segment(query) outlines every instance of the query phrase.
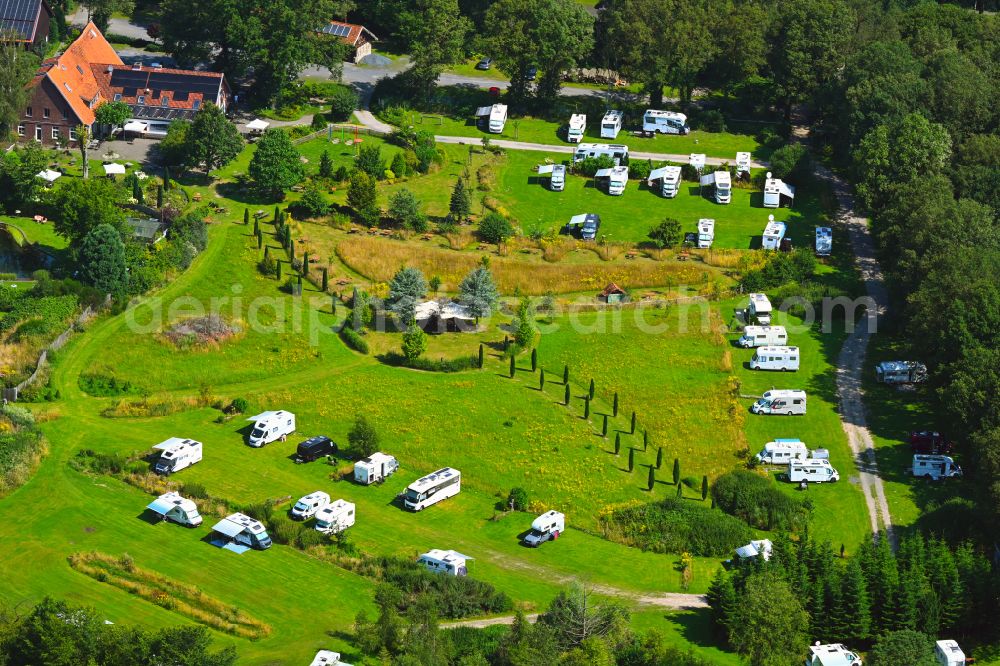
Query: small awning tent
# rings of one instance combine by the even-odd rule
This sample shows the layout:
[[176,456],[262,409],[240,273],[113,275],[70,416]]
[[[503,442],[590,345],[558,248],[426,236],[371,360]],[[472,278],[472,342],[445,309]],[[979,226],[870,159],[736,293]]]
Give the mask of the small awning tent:
[[715,184],[715,172],[711,172],[713,173],[706,174],[700,177],[700,184],[703,186],[709,186]]
[[112,163],[108,164],[104,164],[103,167],[106,175],[124,175],[126,172],[124,165],[116,163]]
[[551,174],[555,165],[549,164],[545,165],[540,165],[537,170],[537,173],[541,175],[547,174]]
[[648,177],[648,182],[651,184],[657,180],[663,179],[671,169],[669,166],[666,166],[655,169],[651,171]]
[[51,183],[60,178],[63,175],[60,172],[47,169],[44,169],[35,176],[41,178]]
[[132,120],[125,124],[123,128],[126,133],[135,133],[140,134],[148,131],[148,124],[144,122]]
[[173,499],[165,496],[160,496],[148,505],[147,509],[151,510],[160,515],[165,515],[175,507],[176,505]]
[[579,214],[572,217],[569,222],[567,226],[571,227],[578,226],[582,226],[585,222],[589,214]]
[[477,108],[475,115],[479,117],[487,116],[487,117],[491,115],[492,106],[483,106]]
[[794,199],[795,187],[784,182],[779,180],[778,183],[778,190],[781,195],[790,199]]
[[261,131],[265,130],[269,127],[270,123],[266,121],[259,119],[255,119],[246,124],[247,129],[253,131]]
[[595,174],[595,178],[610,177],[613,172],[613,168],[606,168],[597,170]]
[[212,527],[213,531],[217,532],[226,536],[232,538],[244,531],[245,527],[237,523],[225,518]]

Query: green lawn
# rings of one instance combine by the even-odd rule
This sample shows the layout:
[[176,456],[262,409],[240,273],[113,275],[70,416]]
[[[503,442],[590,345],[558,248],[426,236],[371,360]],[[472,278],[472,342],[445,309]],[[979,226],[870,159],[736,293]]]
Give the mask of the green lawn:
[[[0,222],[8,223],[18,227],[24,232],[30,242],[39,244],[44,247],[59,250],[67,247],[68,241],[63,237],[57,234],[51,221],[44,223],[37,222],[31,217],[0,216]],[[21,236],[15,232],[13,237],[19,241]]]

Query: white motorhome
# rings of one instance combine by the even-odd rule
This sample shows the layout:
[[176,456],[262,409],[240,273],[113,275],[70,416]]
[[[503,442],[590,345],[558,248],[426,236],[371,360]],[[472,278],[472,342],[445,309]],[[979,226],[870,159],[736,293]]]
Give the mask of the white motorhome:
[[370,485],[374,483],[380,483],[397,471],[398,467],[398,462],[395,457],[377,451],[370,456],[356,462],[354,466],[354,481],[363,485]]
[[350,664],[340,661],[340,654],[329,650],[319,650],[316,654],[310,666],[351,666]]
[[763,197],[763,206],[769,208],[776,208],[780,206],[783,199],[790,202],[794,200],[795,188],[783,182],[781,179],[773,178],[770,171],[766,175]]
[[704,170],[706,163],[706,154],[689,154],[689,165],[700,173]]
[[563,164],[550,164],[548,165],[540,165],[537,170],[539,175],[549,175],[549,186],[552,191],[562,191],[565,186],[566,166]]
[[595,181],[601,179],[607,179],[607,191],[609,195],[618,196],[624,193],[628,180],[629,168],[626,166],[617,166],[612,168],[600,169],[595,173]]
[[608,110],[603,117],[601,123],[601,129],[600,136],[603,138],[608,138],[615,139],[621,130],[623,119],[623,112],[616,110]]
[[807,397],[805,391],[799,390],[769,390],[764,393],[762,397],[755,402],[751,408],[753,414],[772,415],[805,415],[807,406]]
[[697,247],[701,249],[711,248],[714,241],[714,233],[715,219],[699,219],[698,225],[697,240]]
[[816,459],[811,458],[805,459],[792,460],[789,464],[789,469],[788,478],[790,482],[797,483],[804,481],[812,483],[834,482],[839,480],[839,474],[827,459]]
[[228,546],[232,549],[239,551],[251,548],[261,550],[271,547],[272,541],[262,523],[242,513],[235,513],[223,519],[213,526],[213,531],[221,535],[229,541],[222,547]]
[[963,651],[955,640],[937,640],[935,646],[935,657],[939,666],[966,666],[966,657]]
[[573,143],[581,143],[586,129],[586,114],[572,114],[569,121],[567,129],[567,141]]
[[815,254],[820,257],[827,257],[831,255],[832,251],[832,229],[829,227],[816,227],[815,238]]
[[768,562],[773,552],[773,545],[771,541],[767,539],[761,540],[753,540],[748,544],[738,548],[735,551],[737,561],[741,563],[752,561],[759,557]]
[[735,167],[737,179],[742,179],[749,178],[751,170],[751,152],[737,152],[736,154]]
[[647,181],[650,188],[655,186],[656,181],[661,181],[661,194],[666,198],[672,198],[676,197],[680,189],[681,175],[682,169],[678,166],[664,166],[651,171]]
[[326,492],[320,491],[315,491],[299,499],[289,512],[290,516],[293,520],[306,520],[314,515],[330,503],[330,496]]
[[461,475],[459,470],[446,467],[438,470],[410,484],[407,488],[404,495],[404,505],[408,510],[419,511],[438,502],[456,495],[460,492]]
[[419,557],[418,562],[432,572],[456,576],[466,576],[468,572],[466,562],[475,559],[452,550],[432,549]]
[[324,507],[315,514],[315,530],[327,534],[339,533],[355,524],[355,504],[343,499],[339,499]]
[[152,447],[161,452],[153,467],[155,473],[162,475],[168,475],[190,466],[202,460],[203,443],[189,439],[172,437]]
[[714,199],[716,203],[723,204],[727,204],[731,202],[732,188],[731,177],[729,171],[720,170],[700,177],[700,184],[703,186],[714,186]]
[[766,250],[779,250],[781,246],[781,242],[785,237],[787,226],[785,222],[775,221],[774,216],[769,214],[769,220],[762,234],[762,248]]
[[914,477],[925,478],[937,481],[946,478],[960,478],[963,474],[962,469],[950,456],[940,455],[915,454],[913,458],[912,473]]
[[490,133],[498,134],[503,132],[507,120],[508,112],[507,105],[501,104],[494,104],[489,108],[488,119],[488,128]]
[[927,379],[927,368],[923,363],[912,361],[887,361],[879,363],[876,367],[876,380],[883,383],[894,384],[921,383]]
[[806,658],[805,666],[862,666],[862,659],[855,653],[850,651],[843,644],[830,644],[822,645],[817,641],[815,645],[810,647],[810,655]]
[[530,547],[537,547],[546,541],[557,539],[565,529],[565,514],[551,510],[537,517],[532,523],[530,532],[523,538],[523,543]]
[[809,457],[809,451],[805,444],[800,439],[778,438],[773,441],[766,443],[764,448],[755,456],[758,462],[766,464],[787,464],[793,460],[800,459],[804,459]]
[[296,427],[294,414],[283,410],[267,411],[248,418],[254,424],[249,437],[249,445],[258,448],[275,441],[284,438],[295,431]]
[[581,143],[574,152],[573,161],[575,163],[587,158],[595,158],[603,156],[610,157],[614,162],[617,165],[627,162],[629,151],[627,146],[620,144],[605,144]]
[[795,371],[799,369],[799,347],[764,346],[758,347],[750,361],[750,369],[758,370]]
[[751,325],[745,327],[743,334],[737,341],[738,345],[745,348],[750,348],[766,346],[781,346],[787,344],[788,338],[785,327],[781,326],[759,326]]
[[685,135],[690,132],[690,128],[687,123],[687,118],[685,114],[677,112],[649,109],[644,112],[642,130],[645,132],[653,132],[667,134],[678,134]]
[[769,326],[771,321],[772,306],[766,295],[762,293],[751,293],[749,296],[749,302],[746,314],[748,321],[756,321],[765,326]]
[[190,527],[196,527],[204,521],[198,511],[197,505],[191,500],[183,497],[178,492],[170,492],[160,496],[146,507],[148,509],[160,515],[161,519]]

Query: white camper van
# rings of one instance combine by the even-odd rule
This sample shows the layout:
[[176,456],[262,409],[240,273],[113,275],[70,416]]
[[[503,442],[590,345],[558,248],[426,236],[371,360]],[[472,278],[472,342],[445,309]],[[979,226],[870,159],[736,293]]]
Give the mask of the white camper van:
[[623,112],[616,110],[608,110],[602,119],[600,136],[603,138],[608,138],[612,139],[616,138],[621,129],[623,118]]
[[573,161],[575,163],[587,158],[594,158],[602,156],[610,157],[617,166],[628,161],[629,148],[622,144],[605,144],[581,143],[574,152]]
[[666,198],[672,198],[676,197],[680,189],[681,175],[682,168],[678,166],[664,166],[651,171],[647,181],[650,188],[655,186],[656,181],[661,181],[661,194]]
[[788,478],[790,482],[797,483],[804,481],[812,483],[834,482],[839,480],[839,473],[831,465],[828,459],[814,459],[810,458],[790,461],[789,468]]
[[667,134],[676,134],[685,135],[690,132],[690,128],[687,123],[687,118],[685,114],[677,112],[649,109],[644,112],[642,130],[645,132],[653,132]]
[[766,175],[763,197],[763,206],[769,208],[776,208],[781,205],[783,198],[790,202],[794,200],[794,196],[795,188],[783,182],[781,179],[773,178],[770,171]]
[[764,561],[769,561],[771,557],[773,549],[773,545],[771,541],[766,538],[761,540],[753,540],[749,543],[735,550],[736,560],[739,563],[744,563],[752,561],[759,557]]
[[805,666],[862,666],[862,659],[855,653],[849,650],[843,644],[830,644],[822,645],[817,641],[815,645],[810,647],[810,655],[806,658]]
[[453,550],[432,549],[419,557],[418,562],[433,572],[456,576],[466,576],[468,572],[466,563],[474,558],[464,555]]
[[507,105],[501,104],[494,104],[490,109],[488,124],[489,132],[496,134],[502,133],[507,119]]
[[770,214],[768,222],[762,234],[762,248],[766,250],[779,250],[781,246],[781,242],[785,237],[787,226],[785,222],[775,221],[774,216]]
[[737,179],[749,178],[751,170],[751,152],[737,152],[735,161],[736,175]]
[[569,121],[567,129],[567,141],[573,143],[581,143],[584,136],[586,125],[586,114],[572,114]]
[[355,504],[341,498],[319,510],[315,515],[315,529],[325,534],[339,533],[355,524]]
[[438,470],[410,484],[407,488],[404,495],[404,505],[408,510],[419,511],[440,501],[457,495],[460,491],[461,474],[459,470],[446,467]]
[[154,465],[154,472],[161,475],[168,475],[190,466],[202,460],[202,443],[194,440],[172,437],[152,447],[161,452]]
[[806,414],[807,398],[805,391],[799,390],[769,390],[764,393],[762,397],[755,402],[751,408],[753,414],[772,415],[802,415]]
[[255,423],[249,437],[249,445],[258,448],[280,439],[284,440],[286,436],[293,433],[296,428],[294,414],[283,410],[267,411],[246,419]]
[[815,255],[821,257],[827,257],[831,255],[832,251],[832,229],[829,227],[816,227],[815,236]]
[[697,247],[701,249],[711,248],[714,241],[714,231],[715,219],[699,219],[698,225],[697,240]]
[[228,540],[227,545],[233,545],[260,550],[264,550],[272,546],[272,542],[262,523],[242,513],[235,513],[223,519],[213,526],[213,531],[221,535]]
[[392,456],[377,451],[370,456],[356,462],[354,466],[354,478],[355,482],[365,485],[382,482],[398,470],[398,461]]
[[624,193],[628,180],[629,168],[626,166],[617,166],[612,168],[600,169],[595,173],[595,181],[599,179],[607,179],[607,191],[609,195],[618,196]]
[[809,451],[805,444],[799,439],[779,438],[773,441],[766,443],[764,448],[756,456],[758,462],[766,464],[787,464],[796,459],[804,459],[809,457]]
[[564,164],[549,164],[547,165],[540,165],[537,170],[539,175],[549,175],[549,186],[552,191],[562,191],[565,185],[566,167]]
[[563,513],[551,510],[539,516],[532,522],[530,532],[523,538],[523,543],[530,547],[537,547],[546,541],[557,539],[565,529],[565,517]]
[[746,312],[747,321],[756,321],[765,326],[770,326],[772,307],[770,302],[766,295],[762,293],[750,293],[748,308]]
[[194,528],[203,522],[196,505],[192,500],[182,497],[178,492],[170,492],[160,496],[146,507],[148,509],[160,515],[161,519]]
[[727,204],[731,202],[732,186],[730,172],[720,170],[699,177],[701,186],[710,186],[714,187],[714,199],[717,204]]
[[781,326],[759,326],[751,325],[745,327],[743,334],[737,341],[738,345],[745,348],[750,348],[768,346],[782,346],[787,344],[788,338],[785,327]]
[[946,478],[957,478],[962,477],[963,473],[960,467],[950,456],[942,455],[937,455],[916,454],[913,456],[912,471],[913,477],[927,478],[935,481]]
[[799,347],[764,346],[757,348],[750,362],[750,369],[758,370],[795,371],[799,370]]
[[310,666],[352,666],[344,662],[340,661],[340,653],[335,652],[328,650],[319,650],[316,654]]
[[966,666],[966,657],[963,651],[955,640],[937,640],[935,647],[935,657],[939,666]]
[[320,491],[315,491],[299,499],[290,510],[290,517],[294,520],[306,520],[314,515],[330,503],[330,496],[326,492]]

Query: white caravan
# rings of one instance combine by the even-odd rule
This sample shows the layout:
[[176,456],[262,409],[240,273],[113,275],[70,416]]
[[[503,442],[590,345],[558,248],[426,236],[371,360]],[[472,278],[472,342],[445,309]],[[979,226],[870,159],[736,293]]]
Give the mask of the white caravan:
[[262,523],[242,513],[234,513],[218,522],[212,529],[229,540],[228,544],[261,550],[271,547],[272,542]]
[[572,114],[569,121],[567,131],[567,141],[573,143],[581,143],[584,136],[586,125],[586,114]]
[[699,181],[702,186],[714,186],[714,199],[717,204],[727,204],[731,202],[732,186],[730,172],[721,170],[701,176]]
[[190,466],[202,460],[202,443],[194,440],[172,437],[152,447],[161,452],[154,465],[154,472],[161,475],[168,475]]
[[654,187],[657,180],[661,181],[661,194],[666,198],[672,198],[676,197],[680,189],[682,167],[678,166],[664,166],[651,171],[647,181],[650,188]]
[[319,510],[315,515],[315,530],[325,534],[332,534],[341,532],[355,524],[355,504],[341,498]]
[[759,557],[768,562],[772,554],[773,546],[772,542],[766,538],[761,540],[753,540],[747,545],[740,547],[735,550],[736,557],[739,562],[746,562],[751,561]]
[[752,326],[745,326],[743,335],[737,340],[737,344],[744,348],[750,348],[766,346],[781,346],[787,344],[788,338],[785,327],[781,326]]
[[617,166],[612,168],[599,169],[595,174],[595,180],[605,178],[607,179],[607,191],[609,195],[618,196],[624,193],[628,180],[629,168],[626,166]]
[[686,115],[682,113],[651,109],[649,109],[644,112],[642,130],[645,132],[653,132],[667,134],[678,134],[685,135],[690,132],[690,128],[687,123],[687,119]]
[[706,154],[689,154],[689,165],[695,169],[700,173],[704,170],[706,163]]
[[788,477],[790,482],[797,483],[804,481],[813,483],[834,482],[839,480],[839,474],[827,459],[813,459],[792,460],[789,464],[789,470]]
[[600,134],[601,138],[609,138],[613,139],[617,137],[621,129],[623,118],[623,113],[618,110],[608,110],[602,119],[601,124],[601,130]]
[[164,520],[191,527],[195,527],[201,524],[203,520],[198,511],[197,505],[191,500],[183,497],[178,492],[170,492],[160,496],[146,507],[159,515]]
[[310,666],[352,666],[344,662],[340,661],[340,654],[329,650],[319,650],[316,654]]
[[326,492],[320,491],[315,491],[303,497],[290,509],[290,517],[294,520],[305,520],[313,516],[330,503],[330,496]]
[[523,538],[523,543],[530,547],[537,547],[546,541],[557,539],[565,529],[565,518],[564,514],[553,510],[549,510],[532,521],[530,532]]
[[771,321],[772,306],[766,295],[762,293],[750,293],[748,308],[746,312],[748,322],[755,320],[765,326],[769,326]]
[[549,186],[552,191],[562,191],[565,185],[566,167],[564,164],[551,164],[549,165],[540,165],[537,170],[539,175],[549,175]]
[[925,365],[919,362],[911,361],[886,361],[879,363],[876,367],[876,380],[881,383],[894,384],[919,383],[927,380],[927,369]]
[[775,220],[773,215],[769,215],[769,220],[762,234],[762,248],[766,250],[779,250],[786,233],[787,227],[786,222],[780,222]]
[[355,482],[365,485],[382,482],[398,470],[398,462],[395,457],[377,451],[370,456],[356,462],[354,466],[354,478]]
[[714,233],[715,219],[699,219],[698,225],[697,240],[697,247],[701,249],[711,248],[714,241]]
[[832,251],[832,229],[829,227],[816,227],[815,238],[815,255],[821,257],[827,257],[831,255]]
[[783,182],[781,179],[773,178],[770,171],[766,175],[763,197],[763,206],[769,208],[776,208],[780,206],[783,198],[790,201],[794,200],[795,188]]
[[935,455],[916,454],[913,456],[912,471],[913,477],[925,478],[933,480],[939,480],[945,478],[957,478],[963,475],[962,469],[954,461],[950,456],[940,455]]
[[815,645],[810,647],[810,655],[806,658],[805,666],[862,666],[862,659],[855,653],[849,650],[843,644],[828,644],[822,645],[817,641]]
[[294,414],[283,410],[267,411],[248,418],[254,424],[249,437],[249,445],[258,448],[275,441],[284,438],[295,431],[296,427]]
[[957,642],[953,640],[937,640],[935,646],[935,657],[939,666],[966,666],[966,657],[964,653]]
[[457,495],[460,491],[461,474],[459,470],[446,467],[438,470],[410,484],[407,488],[404,495],[404,505],[408,510],[419,511],[440,501]]
[[765,346],[757,348],[750,362],[750,369],[758,370],[795,371],[799,369],[800,356],[798,347]]
[[802,415],[806,414],[807,398],[805,391],[799,390],[768,390],[752,405],[751,410],[754,414],[773,415]]
[[466,576],[468,572],[466,562],[475,559],[452,550],[433,549],[419,557],[418,562],[432,572],[456,576]]
[[594,158],[602,156],[610,157],[614,162],[617,165],[627,162],[629,150],[627,146],[620,144],[599,144],[588,143],[584,144],[580,144],[574,153],[573,162],[575,163],[587,158]]
[[751,170],[751,152],[737,152],[736,155],[735,166],[737,179],[749,178]]
[[490,133],[498,134],[502,132],[507,121],[508,111],[507,105],[501,104],[494,104],[488,108],[488,114],[484,114],[488,119],[488,129]]
[[755,456],[758,462],[766,464],[787,464],[796,459],[804,459],[809,457],[809,451],[804,442],[798,439],[782,438],[778,438],[773,441],[766,443],[764,448]]

